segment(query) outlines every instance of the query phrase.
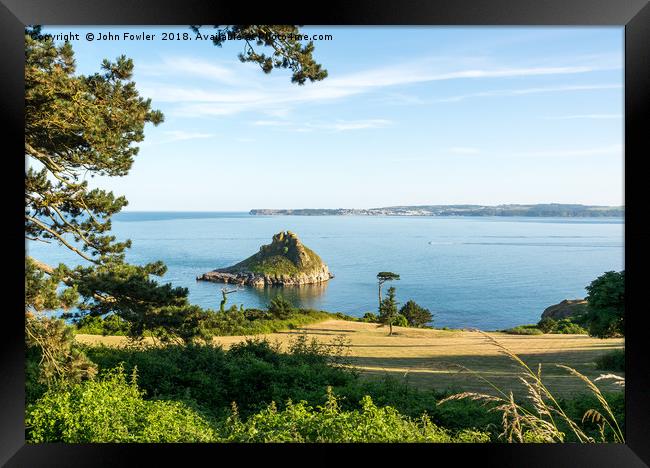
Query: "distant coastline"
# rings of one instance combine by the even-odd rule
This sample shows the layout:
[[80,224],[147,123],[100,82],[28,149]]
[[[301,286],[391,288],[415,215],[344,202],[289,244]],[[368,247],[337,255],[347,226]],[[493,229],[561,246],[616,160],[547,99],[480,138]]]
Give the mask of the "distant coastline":
[[248,214],[253,215],[280,216],[284,215],[303,216],[441,216],[511,216],[544,217],[624,217],[624,206],[603,206],[572,204],[534,204],[530,205],[516,204],[491,206],[481,205],[434,205],[398,206],[364,209],[350,209],[344,208],[326,209],[252,209]]

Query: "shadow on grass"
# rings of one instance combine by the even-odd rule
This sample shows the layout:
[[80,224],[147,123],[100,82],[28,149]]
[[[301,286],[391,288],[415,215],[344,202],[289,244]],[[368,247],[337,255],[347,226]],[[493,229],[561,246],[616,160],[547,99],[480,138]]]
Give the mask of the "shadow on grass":
[[[447,355],[426,357],[398,357],[352,356],[347,358],[349,364],[360,369],[362,376],[369,378],[379,378],[387,375],[406,377],[411,384],[421,388],[444,390],[451,389],[469,391],[492,392],[493,388],[480,377],[487,380],[506,391],[520,392],[525,389],[519,378],[522,369],[506,355]],[[592,380],[605,372],[596,369],[595,360],[608,351],[604,350],[575,350],[541,353],[518,353],[519,357],[532,369],[536,371],[539,364],[542,364],[542,377],[551,390],[564,394],[578,393],[586,390],[585,384],[554,364],[562,364],[574,368]],[[620,391],[620,388],[609,381],[599,382],[599,387],[606,391]]]

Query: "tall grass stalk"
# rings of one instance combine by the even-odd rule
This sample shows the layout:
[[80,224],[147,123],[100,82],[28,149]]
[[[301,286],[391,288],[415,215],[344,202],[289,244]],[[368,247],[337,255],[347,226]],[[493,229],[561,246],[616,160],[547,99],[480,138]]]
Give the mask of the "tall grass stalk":
[[[478,373],[463,366],[457,366],[473,374],[485,382],[496,391],[497,395],[492,395],[474,392],[465,392],[452,395],[439,401],[438,406],[452,400],[468,399],[476,401],[482,401],[484,405],[495,404],[489,411],[502,411],[503,432],[498,436],[510,442],[565,442],[565,433],[561,431],[558,424],[562,420],[580,443],[596,443],[595,439],[587,434],[577,423],[568,416],[556,398],[543,382],[541,363],[535,372],[522,359],[493,337],[482,331],[476,329],[503,354],[515,362],[520,368],[518,378],[527,390],[527,397],[532,403],[533,411],[516,402],[512,391],[507,393]],[[608,428],[613,434],[613,442],[624,443],[625,439],[611,408],[598,387],[588,378],[573,368],[559,364],[554,365],[563,369],[583,381],[595,396],[602,407],[602,411],[590,408],[583,416],[581,423],[589,420],[598,425],[601,442],[607,442],[604,428]],[[613,374],[605,374],[594,380],[614,379],[617,385],[624,386],[624,378]]]

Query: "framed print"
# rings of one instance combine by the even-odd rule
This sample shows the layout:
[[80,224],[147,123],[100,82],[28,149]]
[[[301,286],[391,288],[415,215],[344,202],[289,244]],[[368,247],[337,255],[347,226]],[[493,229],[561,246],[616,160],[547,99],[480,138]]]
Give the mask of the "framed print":
[[[339,459],[358,450],[365,456],[439,456],[491,466],[649,466],[649,373],[644,350],[643,268],[649,232],[642,217],[645,190],[643,164],[647,144],[650,62],[650,8],[644,0],[440,2],[336,2],[315,6],[145,2],[1,1],[4,149],[8,180],[6,229],[11,231],[7,295],[13,303],[24,299],[25,315],[5,313],[2,377],[3,433],[0,460],[8,466],[137,465],[136,456],[151,459],[267,456]],[[24,281],[13,271],[24,267]]]

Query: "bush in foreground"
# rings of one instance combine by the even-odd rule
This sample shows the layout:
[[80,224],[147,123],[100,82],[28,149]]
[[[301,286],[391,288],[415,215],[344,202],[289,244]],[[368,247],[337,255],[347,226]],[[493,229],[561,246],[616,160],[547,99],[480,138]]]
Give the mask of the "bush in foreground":
[[86,381],[78,384],[69,384],[50,388],[41,398],[27,408],[26,420],[27,440],[32,443],[53,442],[81,443],[90,442],[207,442],[215,439],[216,435],[210,423],[186,404],[176,401],[145,400],[143,392],[138,388],[134,372],[131,380],[127,381],[123,368],[119,367],[99,379]]
[[187,404],[178,401],[144,400],[144,393],[137,386],[135,374],[127,381],[123,368],[119,366],[99,379],[50,389],[35,403],[27,408],[27,440],[31,443],[56,442],[74,443],[175,442],[489,442],[489,434],[473,430],[464,430],[454,433],[435,425],[425,416],[415,420],[402,415],[392,407],[377,407],[368,395],[360,401],[361,410],[342,411],[329,387],[325,405],[314,408],[303,401],[296,404],[289,401],[283,411],[278,411],[274,401],[264,409],[242,421],[235,406],[229,417],[217,423],[207,418]]
[[222,426],[223,435],[226,440],[240,442],[334,442],[343,443],[366,442],[436,442],[440,443],[459,442],[490,442],[489,434],[480,431],[464,430],[454,434],[435,425],[425,416],[415,420],[402,415],[391,406],[377,407],[369,396],[363,397],[360,410],[341,411],[336,398],[328,388],[328,396],[325,405],[314,408],[303,401],[296,404],[289,402],[283,411],[278,411],[274,403],[264,410],[252,416],[245,421],[240,420],[235,408],[232,414]]
[[289,399],[310,401],[323,395],[327,386],[344,386],[354,380],[354,373],[335,365],[342,356],[342,348],[322,345],[314,341],[308,342],[304,336],[300,336],[290,344],[288,352],[281,352],[278,346],[266,340],[252,339],[234,345],[227,351],[218,346],[206,345],[119,348],[97,347],[85,347],[86,352],[102,371],[109,370],[122,363],[128,373],[137,367],[140,386],[151,396],[168,399],[189,399],[195,401],[215,416],[227,413],[233,400],[238,404],[241,412],[246,415],[264,408],[273,401],[284,403]]

